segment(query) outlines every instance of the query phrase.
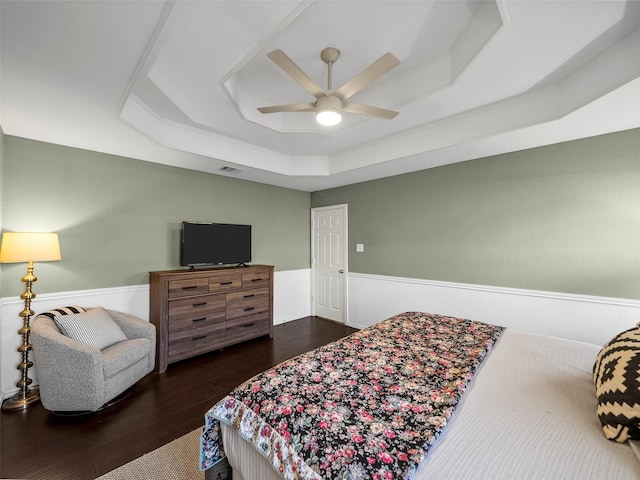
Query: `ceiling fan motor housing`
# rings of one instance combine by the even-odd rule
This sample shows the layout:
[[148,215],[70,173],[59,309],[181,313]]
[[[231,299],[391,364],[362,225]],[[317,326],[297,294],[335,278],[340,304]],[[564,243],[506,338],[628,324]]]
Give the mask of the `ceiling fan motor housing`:
[[317,99],[317,110],[331,110],[335,111],[339,113],[342,112],[342,99],[335,95],[327,95]]

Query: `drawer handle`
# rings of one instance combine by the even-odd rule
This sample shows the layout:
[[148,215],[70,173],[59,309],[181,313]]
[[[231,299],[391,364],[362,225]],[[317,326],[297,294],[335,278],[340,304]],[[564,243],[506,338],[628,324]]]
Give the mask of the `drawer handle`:
[[192,286],[188,286],[182,287],[182,290],[191,290],[196,289],[199,287],[196,285]]
[[249,295],[244,295],[244,298],[248,298],[255,297],[255,294],[247,294]]
[[207,304],[207,302],[201,302],[199,303],[195,303],[191,306],[195,307],[206,306]]
[[206,338],[206,335],[202,335],[200,336],[192,337],[192,340],[195,341],[200,340]]
[[234,283],[232,281],[228,281],[226,282],[220,282],[220,285],[230,285]]
[[255,307],[247,307],[249,308],[244,308],[245,313],[246,312],[250,311],[255,310]]
[[199,322],[204,321],[208,318],[204,317],[203,318],[193,319],[192,322]]
[[261,278],[255,278],[250,280],[252,281],[250,282],[258,282],[264,280]]
[[255,325],[255,323],[247,323],[249,324],[245,324],[244,323],[243,328],[246,328],[251,327]]

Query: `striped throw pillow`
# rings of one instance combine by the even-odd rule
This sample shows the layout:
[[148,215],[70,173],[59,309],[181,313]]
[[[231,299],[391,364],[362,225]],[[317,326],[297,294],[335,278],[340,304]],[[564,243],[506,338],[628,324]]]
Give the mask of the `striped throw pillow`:
[[77,341],[94,347],[100,350],[127,339],[124,333],[119,326],[112,318],[107,311],[100,307],[98,307],[83,312],[58,315],[54,316],[54,321],[60,330],[62,334]]
[[632,439],[640,440],[640,323],[638,326],[621,333],[615,337],[602,348],[595,361],[593,376],[597,399],[597,414],[602,425],[605,436],[611,440],[622,443]]

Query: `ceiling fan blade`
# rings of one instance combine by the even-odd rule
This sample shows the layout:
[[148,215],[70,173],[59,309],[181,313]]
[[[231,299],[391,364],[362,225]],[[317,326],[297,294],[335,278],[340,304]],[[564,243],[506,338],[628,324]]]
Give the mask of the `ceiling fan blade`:
[[391,119],[395,118],[398,114],[398,112],[377,107],[373,106],[360,104],[351,102],[345,102],[343,106],[343,112],[352,113],[370,116],[383,119]]
[[267,54],[267,56],[313,96],[317,98],[326,95],[323,89],[290,59],[282,50],[277,49]]
[[315,103],[299,103],[295,104],[289,104],[273,106],[263,107],[259,107],[257,110],[261,113],[266,114],[270,113],[287,112],[310,112],[315,111],[316,108]]
[[392,53],[386,53],[377,60],[339,88],[333,93],[339,96],[344,100],[349,98],[397,66],[400,62]]

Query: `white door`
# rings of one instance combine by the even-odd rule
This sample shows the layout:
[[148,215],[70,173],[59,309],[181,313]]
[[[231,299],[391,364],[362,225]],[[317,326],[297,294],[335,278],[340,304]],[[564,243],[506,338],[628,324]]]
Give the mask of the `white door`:
[[347,204],[334,206],[316,208],[312,209],[312,262],[313,314],[337,322],[346,323],[347,317],[347,226]]

